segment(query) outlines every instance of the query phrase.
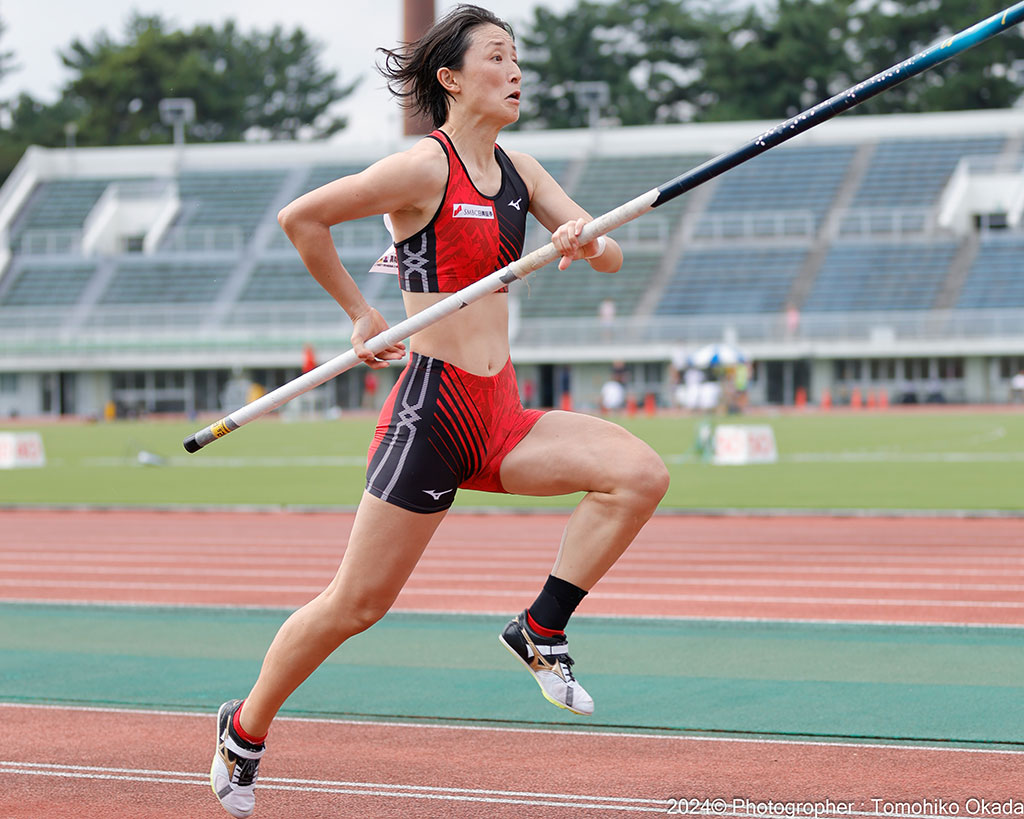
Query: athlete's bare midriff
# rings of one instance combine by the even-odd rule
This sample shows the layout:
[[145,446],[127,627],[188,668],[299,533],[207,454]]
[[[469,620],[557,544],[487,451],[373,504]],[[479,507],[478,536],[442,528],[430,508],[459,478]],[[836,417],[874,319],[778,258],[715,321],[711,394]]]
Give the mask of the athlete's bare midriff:
[[[490,376],[500,372],[508,360],[510,352],[508,334],[508,294],[495,292],[463,308],[411,337],[410,348],[415,352],[445,361],[476,375]],[[408,316],[413,315],[450,295],[446,293],[403,292],[403,298]]]

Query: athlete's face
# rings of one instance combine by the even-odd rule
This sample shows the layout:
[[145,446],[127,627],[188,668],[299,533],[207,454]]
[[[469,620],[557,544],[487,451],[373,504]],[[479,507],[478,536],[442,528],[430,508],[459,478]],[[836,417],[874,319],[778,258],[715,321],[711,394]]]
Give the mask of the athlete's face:
[[454,74],[460,85],[461,99],[479,113],[493,115],[509,122],[515,122],[519,116],[521,72],[517,63],[517,54],[514,39],[503,29],[490,23],[476,27],[470,34],[470,45],[465,54],[463,68]]

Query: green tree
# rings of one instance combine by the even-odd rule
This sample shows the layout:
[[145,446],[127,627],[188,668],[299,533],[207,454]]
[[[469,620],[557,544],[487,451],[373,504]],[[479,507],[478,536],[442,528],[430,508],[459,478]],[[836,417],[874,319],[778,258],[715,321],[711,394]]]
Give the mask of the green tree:
[[[865,113],[912,112],[1012,107],[1024,90],[1024,79],[1015,68],[1024,58],[1024,35],[1018,26],[863,104],[859,110]],[[1004,0],[944,0],[941,4],[915,0],[869,0],[853,18],[864,79],[1002,10],[1005,6]]]
[[[522,127],[579,127],[587,124],[587,111],[575,100],[574,83],[599,80],[609,84],[610,102],[600,113],[627,125],[688,120],[779,119],[793,115],[898,62],[1002,9],[1005,0],[814,0],[707,2],[700,0],[624,0],[617,2],[582,0],[561,16],[539,8],[520,34],[520,56],[525,75]],[[1024,36],[1019,26],[853,109],[855,113],[917,112],[1013,106],[1024,90]]]
[[198,26],[189,31],[170,30],[160,16],[133,16],[129,21],[125,42],[117,42],[104,33],[88,43],[76,39],[61,55],[64,64],[76,74],[63,93],[82,110],[78,122],[81,145],[169,142],[171,129],[159,120],[158,101],[168,97],[190,97],[195,101],[197,115],[187,134],[192,141],[226,141],[254,138],[324,137],[344,127],[345,121],[330,112],[336,103],[352,92],[355,84],[339,86],[336,73],[321,69],[318,56],[322,49],[299,29],[289,34],[278,27],[267,33],[241,34],[231,21],[220,28]]
[[320,46],[309,39],[303,30],[296,29],[289,33],[278,27],[266,33],[257,32],[238,40],[239,63],[234,68],[241,77],[245,68],[249,68],[249,76],[245,85],[244,105],[246,128],[273,139],[295,139],[304,136],[325,137],[345,127],[346,120],[331,113],[330,109],[335,102],[347,96],[356,88],[358,80],[344,87],[337,87],[337,73],[325,71],[319,64]]
[[677,121],[686,117],[689,92],[704,28],[679,0],[627,0],[609,4],[580,0],[576,7],[561,16],[541,7],[535,8],[533,20],[519,33],[520,63],[524,72],[524,101],[522,124],[527,127],[563,128],[587,126],[590,112],[576,94],[580,83],[606,82],[610,101],[599,110],[602,117],[627,125]]
[[698,118],[708,120],[771,119],[791,116],[843,90],[854,82],[857,67],[851,42],[850,8],[854,0],[777,0],[775,7],[762,10],[753,6],[740,14],[717,14],[709,30],[714,32],[704,44],[704,59]]

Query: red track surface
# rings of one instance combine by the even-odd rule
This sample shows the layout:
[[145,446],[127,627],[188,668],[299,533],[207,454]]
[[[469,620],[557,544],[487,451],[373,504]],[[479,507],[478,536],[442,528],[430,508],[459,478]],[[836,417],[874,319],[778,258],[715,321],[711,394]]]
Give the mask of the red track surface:
[[[275,724],[273,750],[262,766],[258,816],[273,817],[551,817],[667,813],[672,798],[727,799],[726,816],[753,817],[758,812],[742,803],[734,809],[734,797],[784,802],[847,801],[861,815],[884,816],[887,808],[872,801],[955,800],[963,816],[970,797],[1004,802],[1018,791],[1024,756],[1019,753],[747,741],[467,729],[432,726],[402,726],[281,720]],[[206,772],[213,743],[213,720],[209,717],[55,710],[29,707],[0,707],[12,741],[5,740],[3,757],[20,765],[0,764],[0,810],[5,819],[38,819],[43,816],[100,819],[143,815],[152,819],[224,819],[210,791]],[[55,777],[30,773],[49,770]]]
[[[718,518],[656,516],[627,553],[583,603],[581,614],[1024,625],[1024,520],[1005,519]],[[15,512],[0,512],[0,599],[23,599],[297,607],[319,592],[334,574],[352,521],[349,514],[121,512]],[[462,610],[506,613],[533,599],[554,558],[564,522],[563,515],[452,515],[444,522],[398,602],[399,609],[446,611],[456,597]]]
[[[257,817],[562,817],[668,813],[673,798],[726,799],[721,815],[746,819],[769,814],[734,799],[852,803],[847,810],[826,809],[821,815],[893,816],[896,802],[919,803],[912,813],[938,817],[954,802],[961,817],[1005,815],[1007,799],[1023,800],[1024,753],[818,743],[748,741],[281,720],[274,727],[272,750],[263,766]],[[581,613],[648,616],[737,617],[1024,625],[1024,523],[1012,520],[664,517],[653,519],[624,558],[585,601]],[[0,599],[232,605],[299,605],[318,592],[334,573],[352,518],[342,514],[290,514],[0,511]],[[223,818],[205,779],[215,731],[211,717],[0,705],[0,819],[152,817],[182,819]],[[447,610],[455,590],[462,609],[506,612],[532,598],[551,565],[564,521],[561,516],[459,516],[446,520],[398,603],[404,609]]]

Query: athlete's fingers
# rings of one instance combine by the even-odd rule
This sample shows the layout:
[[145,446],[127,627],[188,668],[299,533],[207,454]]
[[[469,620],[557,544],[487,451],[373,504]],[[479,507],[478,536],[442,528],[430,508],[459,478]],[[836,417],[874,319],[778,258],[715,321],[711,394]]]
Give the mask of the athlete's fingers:
[[368,366],[374,369],[379,369],[389,366],[390,361],[402,358],[405,353],[405,342],[399,342],[386,348],[379,353],[375,354],[366,348],[365,343],[367,339],[374,337],[388,328],[387,323],[379,313],[371,308],[365,313],[357,317],[353,323],[353,331],[350,338],[354,351],[359,359]]
[[587,220],[581,218],[569,221],[560,226],[552,235],[552,243],[561,256],[558,266],[559,270],[565,271],[574,260],[583,258],[581,246],[579,240],[579,236]]

